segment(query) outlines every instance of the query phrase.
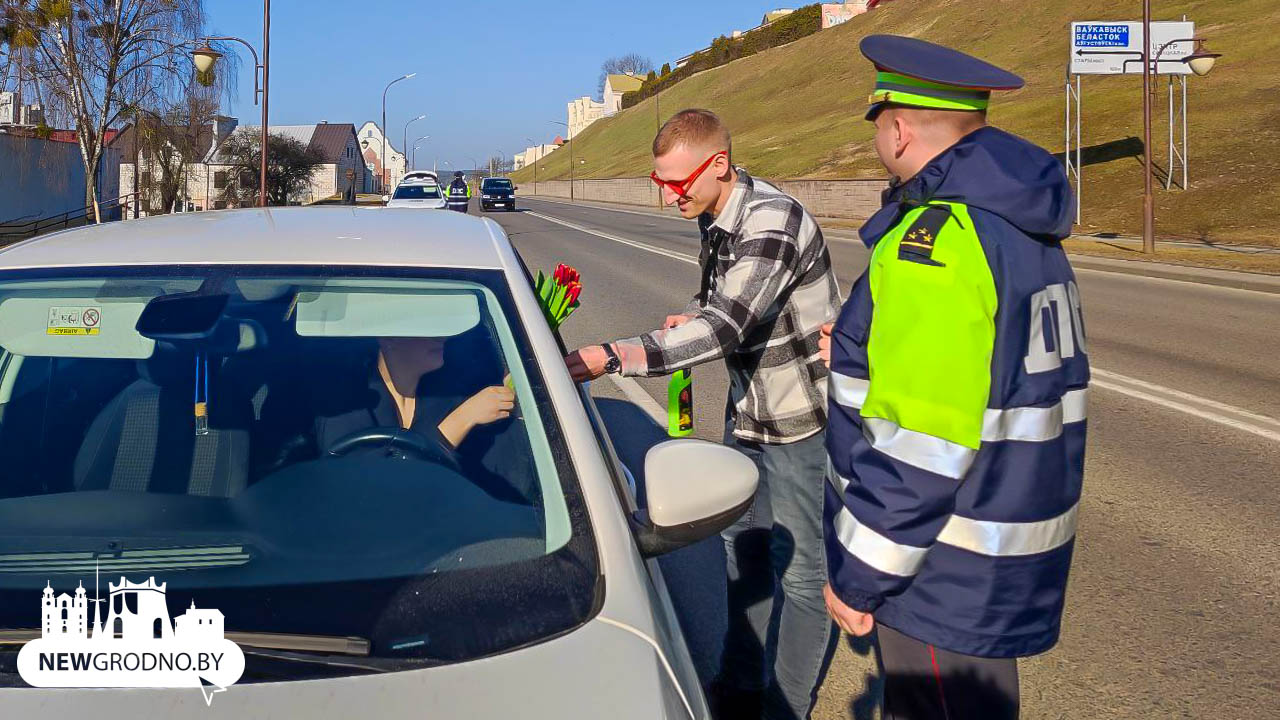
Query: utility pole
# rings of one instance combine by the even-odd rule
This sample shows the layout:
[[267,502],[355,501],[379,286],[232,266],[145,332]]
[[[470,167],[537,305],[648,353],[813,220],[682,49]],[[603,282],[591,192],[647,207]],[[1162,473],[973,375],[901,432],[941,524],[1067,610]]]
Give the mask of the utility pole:
[[1151,78],[1151,0],[1143,0],[1143,79],[1142,88],[1143,96],[1144,158],[1143,230],[1143,252],[1147,255],[1155,255],[1154,220],[1154,202],[1152,184],[1152,165],[1151,142],[1152,138]]

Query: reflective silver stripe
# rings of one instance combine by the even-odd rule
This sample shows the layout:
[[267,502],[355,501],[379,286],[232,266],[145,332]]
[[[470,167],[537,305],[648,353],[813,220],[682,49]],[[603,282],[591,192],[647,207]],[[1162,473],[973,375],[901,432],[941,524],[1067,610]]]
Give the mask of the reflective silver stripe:
[[863,421],[864,434],[875,449],[895,459],[918,468],[954,479],[962,479],[972,463],[976,454],[976,450],[936,437],[903,428],[891,421],[880,418],[865,417]]
[[955,515],[951,517],[939,535],[938,542],[987,556],[1006,557],[1030,555],[1046,552],[1062,546],[1075,536],[1078,504],[1061,515],[1044,521],[1019,523],[1011,523],[976,520]]
[[[857,521],[848,508],[844,506],[836,515],[833,526],[836,536],[846,551],[871,567],[889,574],[905,577],[915,576],[924,560],[929,549],[896,543]],[[828,472],[828,477],[835,486],[842,491],[850,482],[832,472]]]
[[1087,412],[1087,388],[1068,391],[1057,404],[1047,407],[1022,407],[1003,409],[989,409],[984,412],[982,438],[983,442],[1017,441],[1042,442],[1054,439],[1061,435],[1064,425],[1085,420]]
[[865,404],[867,393],[869,389],[869,380],[847,376],[832,372],[830,376],[830,385],[832,397],[838,404],[857,410]]

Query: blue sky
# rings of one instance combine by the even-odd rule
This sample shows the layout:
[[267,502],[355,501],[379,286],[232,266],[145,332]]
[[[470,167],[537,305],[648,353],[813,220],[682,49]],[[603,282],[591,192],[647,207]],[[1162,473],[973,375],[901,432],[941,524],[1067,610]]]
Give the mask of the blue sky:
[[[678,3],[561,1],[515,2],[365,0],[361,2],[274,0],[272,10],[270,123],[279,124],[379,121],[383,87],[394,78],[416,71],[417,77],[396,84],[387,94],[388,135],[398,147],[406,121],[425,112],[429,117],[410,126],[409,142],[428,133],[432,138],[417,150],[418,166],[429,167],[432,159],[449,160],[455,167],[483,163],[501,150],[506,157],[528,146],[527,137],[546,142],[564,129],[547,121],[566,121],[566,103],[573,98],[594,93],[601,63],[607,58],[635,51],[651,59],[656,67],[707,45],[714,36],[756,26],[765,12],[780,6],[777,0],[687,0]],[[261,50],[261,4],[252,0],[208,0],[209,34],[242,36]],[[252,104],[252,62],[242,47],[244,54],[236,99],[225,111],[247,124],[257,124],[259,109]]]

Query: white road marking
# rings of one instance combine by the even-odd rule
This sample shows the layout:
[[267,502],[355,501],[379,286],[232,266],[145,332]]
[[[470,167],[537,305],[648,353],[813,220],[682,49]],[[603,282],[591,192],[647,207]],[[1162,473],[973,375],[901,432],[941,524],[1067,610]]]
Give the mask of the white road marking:
[[563,220],[527,210],[526,214],[585,233],[664,256],[698,266],[698,258],[689,255],[672,251],[597,231]]
[[[1280,443],[1280,420],[1196,395],[1140,380],[1093,366],[1093,385],[1236,429],[1251,433]],[[597,231],[539,213],[525,211],[531,215],[585,233],[632,247],[696,265],[698,258]],[[663,428],[666,424],[665,410],[632,379],[610,375],[620,390],[652,417]]]
[[1098,368],[1090,368],[1094,377],[1092,385],[1140,399],[1229,427],[1251,433],[1273,441],[1280,442],[1280,420],[1206,398]]

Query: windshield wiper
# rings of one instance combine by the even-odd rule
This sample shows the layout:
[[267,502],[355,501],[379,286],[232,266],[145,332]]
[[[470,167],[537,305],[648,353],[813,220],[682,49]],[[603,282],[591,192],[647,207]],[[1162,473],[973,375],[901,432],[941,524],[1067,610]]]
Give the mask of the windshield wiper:
[[[294,651],[321,654],[367,657],[370,653],[371,643],[367,639],[353,636],[345,637],[333,636],[254,632],[226,631],[224,637],[242,646],[272,650]],[[41,629],[0,629],[0,645],[22,644],[41,637],[42,633]]]

